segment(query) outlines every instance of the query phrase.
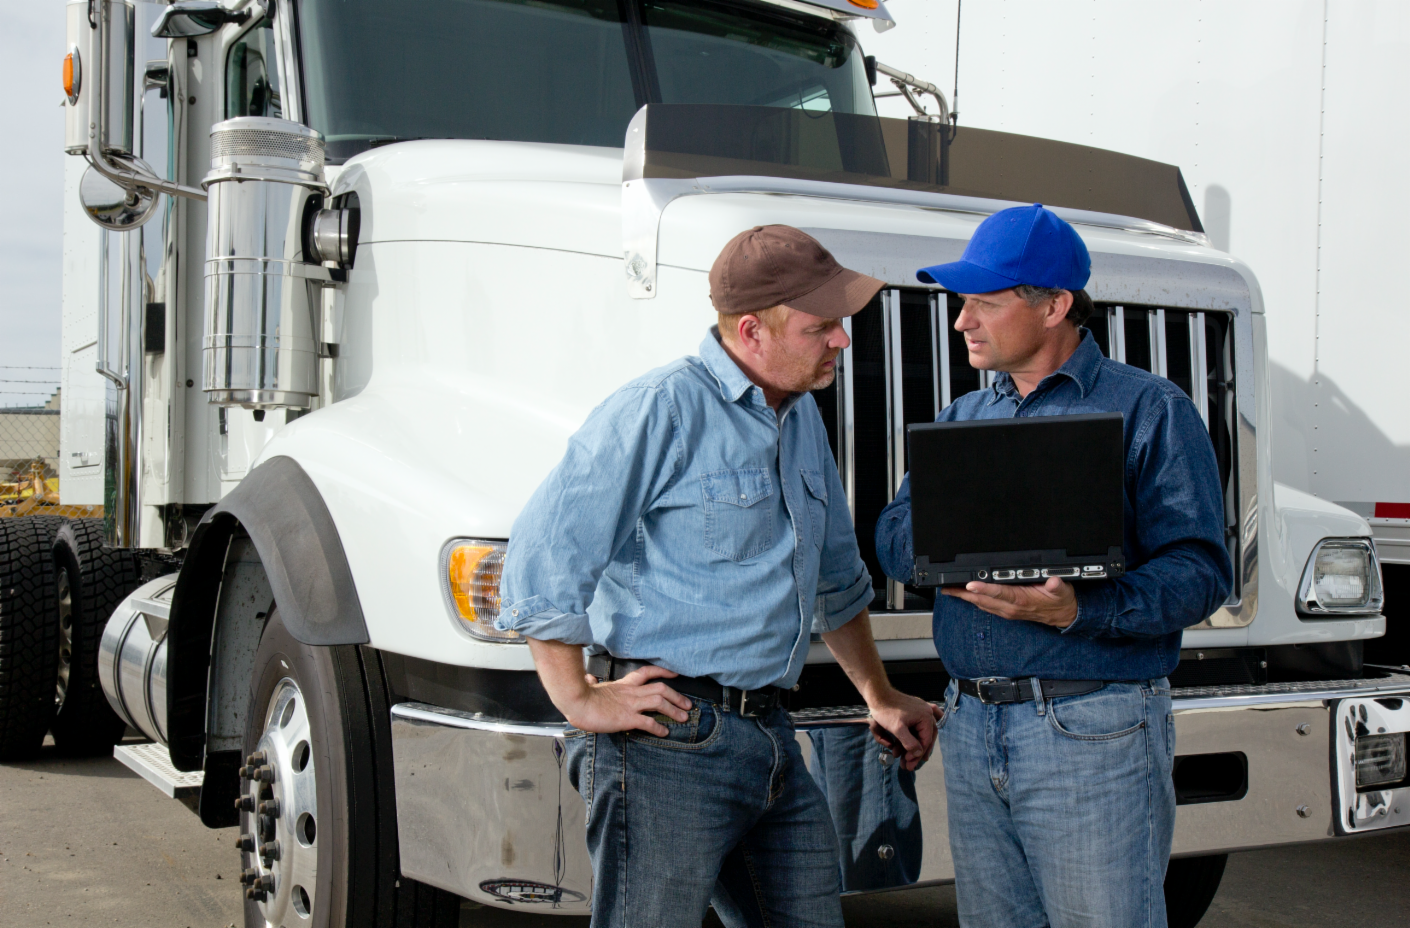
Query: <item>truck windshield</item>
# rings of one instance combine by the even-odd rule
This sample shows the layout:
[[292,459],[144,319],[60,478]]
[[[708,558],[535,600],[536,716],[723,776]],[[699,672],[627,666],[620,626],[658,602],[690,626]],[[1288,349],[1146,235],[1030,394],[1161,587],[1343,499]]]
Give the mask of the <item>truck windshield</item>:
[[326,136],[328,160],[337,164],[366,149],[394,141],[429,138],[488,139],[621,147],[631,116],[647,102],[755,105],[875,115],[860,48],[843,24],[760,3],[737,0],[421,0],[412,4],[379,0],[299,0],[298,25],[308,122]]

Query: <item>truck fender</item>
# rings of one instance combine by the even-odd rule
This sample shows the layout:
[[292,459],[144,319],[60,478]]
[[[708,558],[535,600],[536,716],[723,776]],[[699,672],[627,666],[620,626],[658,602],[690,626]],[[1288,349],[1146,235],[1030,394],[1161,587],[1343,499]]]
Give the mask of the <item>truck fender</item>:
[[[224,499],[205,514],[194,533],[174,591],[168,634],[168,730],[171,761],[178,770],[201,770],[207,746],[208,698],[217,706],[229,706],[247,691],[249,680],[235,680],[225,673],[211,674],[211,654],[219,650],[222,660],[239,659],[224,648],[213,648],[218,613],[224,623],[240,608],[223,600],[250,584],[226,582],[233,540],[246,537],[258,558],[271,595],[289,632],[301,643],[318,646],[368,643],[369,637],[354,580],[336,527],[317,487],[294,459],[278,455],[255,468]],[[250,604],[259,613],[267,612],[270,602]],[[235,643],[229,635],[221,634],[221,644]]]

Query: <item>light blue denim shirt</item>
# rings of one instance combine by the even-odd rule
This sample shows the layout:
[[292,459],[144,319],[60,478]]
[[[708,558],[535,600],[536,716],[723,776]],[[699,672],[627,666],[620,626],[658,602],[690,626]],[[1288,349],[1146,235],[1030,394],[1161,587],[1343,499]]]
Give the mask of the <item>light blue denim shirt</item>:
[[684,675],[709,677],[731,687],[793,686],[802,671],[811,631],[835,631],[872,601],[872,582],[861,560],[848,507],[820,414],[810,393],[791,397],[775,414],[761,392],[726,354],[712,328],[697,356],[686,357],[630,382],[595,409],[571,440],[563,459],[535,492],[512,527],[502,580],[502,611],[495,626],[533,638],[579,644],[623,658],[648,661]]

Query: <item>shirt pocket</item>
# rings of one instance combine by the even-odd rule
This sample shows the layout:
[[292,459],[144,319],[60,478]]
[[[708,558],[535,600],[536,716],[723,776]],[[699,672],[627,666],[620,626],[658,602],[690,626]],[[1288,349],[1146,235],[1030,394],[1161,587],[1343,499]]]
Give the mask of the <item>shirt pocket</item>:
[[814,547],[822,548],[826,535],[828,506],[828,483],[825,473],[817,471],[804,470],[800,471],[807,493],[807,502]]
[[740,561],[757,556],[772,546],[774,540],[772,495],[773,489],[769,471],[763,468],[715,471],[701,476],[705,510],[705,546],[713,552],[731,560]]

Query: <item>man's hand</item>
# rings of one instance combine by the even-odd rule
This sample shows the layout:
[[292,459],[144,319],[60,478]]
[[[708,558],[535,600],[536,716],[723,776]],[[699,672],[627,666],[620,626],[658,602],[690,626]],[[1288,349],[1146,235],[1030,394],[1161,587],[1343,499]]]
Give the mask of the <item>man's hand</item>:
[[1071,625],[1078,615],[1074,587],[1069,583],[1057,578],[1049,578],[1041,585],[1004,585],[970,581],[963,589],[948,587],[942,589],[943,594],[959,598],[976,606],[980,609],[1003,618],[1030,621],[1061,628]]
[[903,758],[903,768],[912,771],[918,768],[930,757],[937,735],[936,720],[942,715],[939,708],[921,699],[899,692],[890,684],[875,645],[867,609],[834,631],[823,633],[822,638],[870,709],[869,725],[875,739],[892,750],[893,755]]
[[680,722],[686,722],[692,702],[662,682],[651,681],[678,676],[674,672],[654,666],[642,667],[615,681],[598,682],[596,678],[583,672],[582,647],[555,641],[529,639],[530,649],[541,679],[552,701],[571,725],[587,732],[604,733],[638,730],[663,738],[669,734],[667,727],[651,716],[660,713]]
[[874,698],[869,704],[870,714],[869,727],[877,742],[890,749],[893,755],[901,759],[904,770],[914,771],[928,760],[933,750],[937,735],[936,721],[942,716],[942,710],[938,706],[888,687],[887,691]]

